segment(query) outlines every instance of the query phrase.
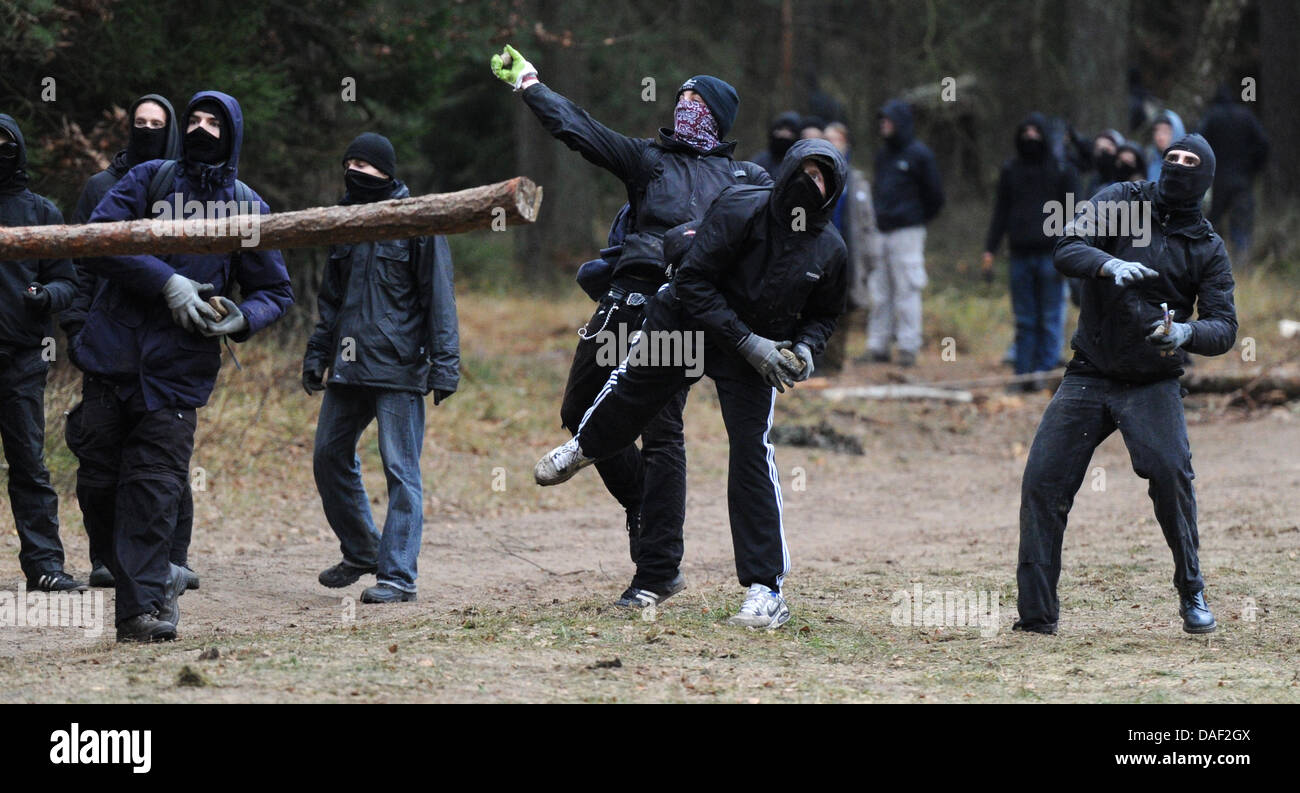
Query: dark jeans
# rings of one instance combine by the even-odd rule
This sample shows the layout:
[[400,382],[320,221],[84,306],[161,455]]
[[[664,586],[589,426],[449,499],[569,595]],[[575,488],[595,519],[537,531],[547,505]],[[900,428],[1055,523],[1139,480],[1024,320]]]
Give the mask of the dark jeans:
[[1064,290],[1062,277],[1054,266],[1051,251],[1040,253],[1013,252],[1010,259],[1011,296],[1016,326],[1014,346],[1015,352],[1015,373],[1020,374],[1052,370],[1057,366],[1061,357],[1063,341]]
[[[85,433],[83,426],[86,380],[83,376],[83,400],[69,412],[65,427],[65,440],[69,449],[80,461],[76,490],[88,541],[88,556],[92,568],[102,565],[109,566],[116,506],[117,477],[102,475],[120,457],[115,444],[109,443],[105,446],[95,446],[106,441],[103,437]],[[193,520],[193,499],[188,475],[177,514],[177,524],[174,530],[169,556],[171,563],[188,566],[188,550],[192,538]],[[109,462],[96,464],[96,455],[106,455]]]
[[[729,440],[728,503],[737,574],[744,587],[759,582],[778,592],[790,566],[782,519],[781,496],[773,448],[769,441],[776,391],[733,351],[721,349],[706,341],[703,351],[703,373],[714,379]],[[577,436],[584,454],[603,459],[620,451],[685,390],[702,377],[698,374],[692,375],[684,365],[631,365],[625,361],[610,377],[582,422]],[[641,336],[633,348],[644,348],[654,338],[648,334],[666,331],[693,332],[697,329],[669,305],[667,293],[662,291],[648,306]]]
[[1179,381],[1173,378],[1149,384],[1130,384],[1094,376],[1067,374],[1047,408],[1030,449],[1022,485],[1018,576],[1018,603],[1020,624],[1029,628],[1057,623],[1059,612],[1057,588],[1061,566],[1062,542],[1069,510],[1084,479],[1096,447],[1118,428],[1128,449],[1137,476],[1148,480],[1157,520],[1174,557],[1174,586],[1182,593],[1192,594],[1204,588],[1199,566],[1196,507],[1191,460]]
[[164,604],[164,589],[170,570],[171,554],[188,484],[197,412],[192,408],[167,408],[148,410],[138,389],[124,399],[112,382],[89,376],[83,379],[83,397],[76,421],[70,426],[68,442],[79,460],[77,491],[83,513],[92,515],[96,532],[111,524],[104,560],[115,577],[117,622],[157,610]]
[[[315,480],[329,525],[338,537],[345,562],[360,567],[377,567],[377,581],[407,592],[417,592],[417,563],[422,540],[423,507],[420,462],[425,425],[425,408],[423,396],[414,392],[368,387],[330,385],[325,392],[317,427],[313,462]],[[371,421],[377,421],[379,448],[388,488],[388,507],[382,536],[375,526],[356,451],[359,438]]]
[[57,494],[51,484],[43,453],[45,422],[43,401],[48,363],[42,359],[40,348],[14,351],[12,358],[0,365],[0,437],[8,467],[8,491],[15,525],[20,541],[19,561],[22,571],[29,580],[64,568],[64,552],[59,537]]
[[[640,520],[629,527],[629,551],[636,568],[632,586],[647,589],[676,577],[684,552],[683,530],[686,488],[686,460],[682,420],[688,390],[683,388],[640,428],[641,448],[637,450],[634,432],[625,445],[595,465],[607,489],[632,516],[640,514]],[[588,337],[578,342],[561,406],[562,423],[573,434],[623,356],[619,353],[602,352],[602,345],[621,338],[630,338],[641,326],[646,304],[629,305],[626,300],[605,297],[583,331]],[[612,335],[596,337],[602,329]]]
[[[1248,182],[1243,184],[1224,184],[1215,186],[1211,194],[1211,205],[1207,218],[1221,235],[1224,229],[1229,229],[1228,237],[1233,244],[1235,253],[1246,254],[1252,241],[1255,206],[1252,185]],[[1225,215],[1229,222],[1225,223]]]

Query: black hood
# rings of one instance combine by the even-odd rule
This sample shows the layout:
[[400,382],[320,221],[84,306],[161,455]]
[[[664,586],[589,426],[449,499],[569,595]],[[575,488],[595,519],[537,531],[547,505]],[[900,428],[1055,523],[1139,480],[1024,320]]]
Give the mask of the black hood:
[[892,99],[884,103],[877,117],[884,117],[892,121],[895,127],[895,134],[887,141],[897,148],[902,148],[910,143],[914,135],[914,122],[912,108],[907,102],[899,99]]
[[[1048,130],[1046,117],[1042,113],[1035,111],[1027,114],[1017,126],[1015,134],[1014,144],[1016,149],[1020,153],[1022,158],[1029,159],[1041,159],[1049,149],[1047,138]],[[1041,137],[1042,145],[1036,157],[1029,156],[1025,148],[1021,143],[1021,137],[1026,129],[1031,126],[1037,129]]]
[[1156,186],[1156,203],[1158,211],[1169,218],[1168,225],[1175,227],[1184,227],[1197,224],[1201,218],[1201,204],[1204,194],[1212,186],[1216,165],[1216,159],[1212,147],[1200,134],[1186,134],[1172,143],[1165,154],[1172,150],[1185,150],[1195,153],[1202,161],[1194,169],[1162,161],[1160,178]]
[[782,211],[784,193],[801,173],[801,163],[806,159],[812,158],[822,164],[826,177],[826,197],[821,206],[810,214],[810,226],[825,223],[830,217],[847,182],[848,174],[847,163],[834,145],[823,139],[803,139],[794,143],[780,164],[774,183],[773,193],[770,204],[772,210],[779,218]]
[[[134,114],[139,106],[147,101],[156,103],[163,107],[167,117],[165,148],[161,159],[168,160],[179,159],[181,154],[181,133],[174,109],[169,100],[159,94],[148,94],[140,97],[132,103],[127,114],[128,136],[133,125]],[[116,153],[109,168],[119,179],[128,170],[141,162],[132,156],[129,145]]]
[[28,175],[26,171],[27,161],[27,152],[24,138],[16,120],[7,114],[0,114],[0,128],[9,134],[17,144],[18,149],[16,170],[13,176],[5,183],[0,185],[0,192],[16,192],[25,189],[28,181]]

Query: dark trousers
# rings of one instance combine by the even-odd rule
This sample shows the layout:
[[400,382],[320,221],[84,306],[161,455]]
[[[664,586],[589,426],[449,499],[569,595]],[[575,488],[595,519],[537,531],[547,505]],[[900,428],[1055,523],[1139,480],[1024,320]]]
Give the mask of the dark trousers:
[[[776,391],[733,351],[722,349],[706,341],[702,352],[703,372],[715,381],[729,442],[728,503],[737,574],[744,587],[759,582],[778,592],[790,565],[785,542],[780,489],[773,448],[769,441]],[[581,423],[577,436],[584,454],[602,459],[626,447],[663,409],[701,377],[684,366],[662,362],[640,365],[635,363],[637,355],[647,356],[647,345],[659,344],[654,334],[665,332],[694,332],[698,330],[669,305],[667,293],[662,292],[648,303],[641,334],[627,360],[610,376]]]
[[98,378],[85,377],[77,425],[69,439],[80,461],[77,489],[83,512],[93,512],[97,527],[112,525],[105,560],[116,580],[116,619],[118,623],[137,615],[156,611],[162,606],[172,548],[187,489],[197,416],[194,408],[166,408],[148,411],[138,390],[128,398],[122,398],[113,384]]
[[1015,373],[1020,374],[1053,370],[1061,358],[1063,342],[1064,289],[1062,276],[1055,269],[1051,252],[1041,253],[1013,252],[1010,259],[1011,296],[1015,320]]
[[0,363],[0,437],[8,467],[8,492],[16,529],[20,540],[19,560],[22,571],[29,580],[64,568],[64,552],[59,538],[57,495],[51,484],[43,453],[45,421],[44,410],[44,393],[48,363],[42,359],[40,348],[16,351]]
[[[79,466],[76,491],[88,540],[88,556],[92,567],[109,566],[113,527],[116,511],[116,478],[106,484],[96,484],[96,455],[100,451],[85,446],[86,433],[83,429],[85,382],[83,377],[83,400],[69,412],[65,427],[65,439],[68,447],[81,463],[84,455],[89,455],[87,476],[83,476]],[[171,563],[188,567],[188,550],[192,538],[193,520],[193,498],[188,476],[179,508],[169,556]],[[101,464],[97,470],[102,471],[105,466]],[[115,452],[110,459],[117,459]]]
[[1069,511],[1086,474],[1095,448],[1118,428],[1126,444],[1135,473],[1148,481],[1156,517],[1174,557],[1174,585],[1181,593],[1196,593],[1205,587],[1199,568],[1196,508],[1190,452],[1178,379],[1173,378],[1149,384],[1129,384],[1100,377],[1070,374],[1065,377],[1042,418],[1029,453],[1022,485],[1018,579],[1019,622],[1028,628],[1056,623],[1059,615],[1057,588],[1061,566],[1062,541]]
[[1248,251],[1252,240],[1255,209],[1254,195],[1250,182],[1216,185],[1211,194],[1211,205],[1207,218],[1220,234],[1227,228],[1229,237],[1234,247],[1234,253],[1245,255]]
[[[645,589],[676,577],[684,552],[683,530],[686,488],[686,460],[682,416],[688,389],[682,388],[640,427],[641,447],[634,445],[638,433],[632,433],[627,442],[595,465],[608,491],[634,519],[629,525],[629,551],[636,568],[632,586]],[[577,345],[561,408],[562,423],[572,434],[576,432],[584,416],[623,356],[610,345],[623,338],[629,338],[641,327],[646,303],[628,305],[627,300],[605,297],[584,329],[585,338]]]

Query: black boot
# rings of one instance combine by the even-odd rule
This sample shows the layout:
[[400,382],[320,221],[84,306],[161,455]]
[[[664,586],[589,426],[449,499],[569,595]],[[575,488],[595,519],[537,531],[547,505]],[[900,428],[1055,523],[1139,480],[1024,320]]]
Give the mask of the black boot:
[[176,639],[176,628],[174,624],[161,620],[153,612],[136,616],[117,624],[117,642],[146,642],[171,641]]
[[110,570],[101,562],[95,562],[88,580],[89,586],[97,588],[113,588],[115,585],[115,580]]
[[1189,594],[1180,594],[1179,616],[1183,618],[1183,630],[1188,633],[1195,634],[1209,633],[1216,630],[1217,624],[1204,597],[1203,591],[1199,591]]

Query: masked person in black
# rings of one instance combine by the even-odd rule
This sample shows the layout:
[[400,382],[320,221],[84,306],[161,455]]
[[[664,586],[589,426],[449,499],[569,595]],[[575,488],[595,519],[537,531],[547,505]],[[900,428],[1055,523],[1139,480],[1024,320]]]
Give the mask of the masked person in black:
[[750,161],[770,174],[779,167],[787,151],[800,136],[802,117],[798,112],[788,111],[775,116],[769,128],[767,148],[752,157]]
[[[19,559],[28,590],[60,591],[86,588],[64,571],[64,551],[58,535],[58,503],[44,460],[44,389],[51,356],[52,328],[51,315],[68,307],[75,291],[75,268],[69,259],[28,259],[4,262],[0,269],[0,435],[8,468],[8,492],[20,544]],[[62,225],[63,216],[51,201],[29,190],[25,140],[15,119],[0,113],[0,226]]]
[[[130,123],[128,145],[114,156],[108,168],[92,176],[85,185],[71,217],[71,223],[86,223],[100,200],[130,169],[143,162],[160,159],[176,159],[180,152],[180,135],[173,108],[166,98],[156,94],[148,94],[137,99],[131,106],[128,116]],[[89,553],[92,569],[88,583],[95,587],[114,587],[114,580],[107,564],[112,532],[114,488],[95,487],[93,481],[83,482],[79,478],[77,492],[89,545]],[[60,314],[59,323],[68,339],[72,362],[77,365],[77,340],[101,283],[99,278],[78,264],[78,289],[71,305]],[[187,480],[178,515],[170,561],[186,569],[188,587],[198,588],[198,578],[188,566],[188,548],[192,534],[193,508],[192,494]],[[70,450],[79,456],[80,425],[83,409],[79,403],[69,414],[65,428]]]
[[[723,140],[735,120],[739,99],[733,87],[714,76],[700,75],[685,81],[676,94],[673,129],[662,128],[656,139],[627,137],[595,121],[587,112],[538,81],[536,69],[511,47],[492,59],[493,74],[521,92],[524,101],[551,134],[591,162],[613,173],[624,183],[631,207],[629,226],[605,297],[582,331],[567,382],[561,412],[563,426],[575,433],[582,416],[623,356],[618,340],[629,338],[642,323],[646,302],[667,279],[663,245],[664,232],[682,223],[699,220],[715,197],[730,184],[770,184],[769,175],[754,164],[732,160],[736,142]],[[683,553],[682,529],[685,511],[686,463],[681,418],[687,392],[682,388],[653,421],[644,422],[639,451],[631,437],[625,447],[596,466],[606,487],[625,510],[636,575],[615,605],[632,608],[656,604],[686,587],[679,568]]]
[[[325,390],[315,438],[314,476],[328,522],[340,541],[343,560],[319,574],[320,583],[333,589],[348,586],[365,574],[375,574],[378,582],[361,593],[362,603],[392,603],[417,599],[417,562],[421,545],[423,508],[420,461],[425,429],[425,396],[433,392],[435,407],[458,388],[460,356],[451,254],[444,236],[332,245],[318,300],[320,320],[309,341],[303,363],[302,383],[308,394]],[[396,178],[395,152],[387,137],[365,132],[348,145],[343,158],[344,206],[409,197],[408,187]],[[375,526],[356,451],[360,436],[372,421],[378,422],[378,442],[388,486],[388,509],[382,535]]]
[[[788,151],[774,186],[726,188],[709,208],[670,283],[650,300],[644,324],[628,356],[610,378],[584,417],[574,438],[542,458],[535,467],[535,479],[542,485],[560,484],[585,467],[624,447],[675,396],[708,374],[715,384],[729,440],[728,503],[737,572],[741,585],[748,587],[746,600],[730,624],[760,628],[779,628],[791,615],[780,589],[789,567],[778,475],[770,435],[777,392],[810,376],[847,303],[847,249],[831,219],[849,169],[836,148],[826,140],[801,140]],[[664,341],[675,338],[682,349],[702,338],[702,368],[693,370],[681,360],[663,360]]]
[[[1204,583],[1199,565],[1196,500],[1180,383],[1187,352],[1219,356],[1233,347],[1237,330],[1231,267],[1223,242],[1200,212],[1201,199],[1213,181],[1216,156],[1200,135],[1186,135],[1166,149],[1159,182],[1120,182],[1083,203],[1055,247],[1055,265],[1063,274],[1083,279],[1080,319],[1072,344],[1075,354],[1036,432],[1024,472],[1020,518],[1017,630],[1056,633],[1059,613],[1057,593],[1063,537],[1069,509],[1088,469],[1095,448],[1117,429],[1121,432],[1137,475],[1147,480],[1156,515],[1174,559],[1173,583],[1179,595],[1184,630],[1193,634],[1213,631],[1217,625],[1203,595]],[[1151,202],[1155,228],[1105,228],[1103,202]],[[1167,325],[1162,303],[1173,311],[1173,321]]]

